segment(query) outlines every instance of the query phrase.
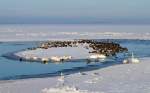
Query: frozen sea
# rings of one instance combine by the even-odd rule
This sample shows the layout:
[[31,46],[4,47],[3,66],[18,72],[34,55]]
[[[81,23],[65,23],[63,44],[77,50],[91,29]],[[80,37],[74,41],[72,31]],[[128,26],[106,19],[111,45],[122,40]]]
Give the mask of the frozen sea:
[[130,52],[134,52],[134,54],[138,57],[142,58],[143,57],[150,57],[150,30],[150,26],[148,25],[19,25],[15,24],[17,25],[0,25],[0,39],[1,43],[0,44],[0,80],[17,79],[27,78],[40,77],[51,76],[59,74],[60,72],[71,73],[76,72],[80,70],[88,70],[97,69],[109,66],[116,64],[116,60],[108,62],[105,64],[95,63],[97,64],[87,64],[84,62],[77,62],[75,63],[71,62],[59,64],[50,63],[45,65],[45,64],[38,63],[34,62],[22,62],[15,60],[8,59],[2,56],[3,55],[10,52],[13,52],[28,48],[28,47],[32,47],[36,46],[39,42],[39,41],[50,40],[79,39],[115,39],[112,41],[120,43],[123,46],[128,48]]
[[150,39],[150,25],[97,25],[99,24],[95,25],[76,24],[64,25],[43,25],[44,24],[38,25],[25,24],[19,25],[21,24],[17,24],[13,25],[0,25],[0,41],[37,41],[57,39],[78,39],[80,38],[85,39],[89,38],[87,39],[113,39],[111,38],[118,39]]

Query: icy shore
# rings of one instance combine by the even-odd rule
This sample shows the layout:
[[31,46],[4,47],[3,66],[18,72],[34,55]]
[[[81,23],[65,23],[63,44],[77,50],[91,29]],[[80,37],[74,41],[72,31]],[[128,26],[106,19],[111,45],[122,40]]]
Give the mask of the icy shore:
[[[149,33],[150,26],[59,26],[61,27],[55,26],[3,26],[1,27],[0,28],[0,41],[4,42],[7,41],[40,41],[58,39],[56,40],[69,39],[73,39],[77,38],[84,39],[86,38],[91,39],[143,39],[150,40],[150,31]],[[149,80],[150,76],[150,58],[141,58],[141,63],[137,64],[125,64],[112,66],[105,68],[97,70],[92,71],[84,72],[84,74],[78,73],[65,76],[65,84],[69,86],[74,86],[79,88],[79,90],[84,90],[88,92],[89,93],[95,92],[102,93],[150,93],[150,84]],[[58,78],[60,77],[51,77],[49,78],[42,78],[30,79],[18,80],[4,81],[0,81],[0,93],[50,93],[49,90],[54,89],[54,91],[58,83],[59,83]],[[56,93],[60,93],[58,89],[55,90],[58,90]],[[76,92],[72,92],[74,93],[78,93],[77,90]]]
[[[127,64],[117,65],[101,69],[93,71],[84,72],[84,74],[78,73],[66,76],[65,77],[65,84],[69,86],[74,86],[79,88],[79,90],[87,90],[88,92],[89,93],[93,92],[104,93],[149,93],[150,91],[150,87],[149,89],[150,84],[149,80],[150,76],[150,58],[143,58],[139,60],[141,60],[141,63],[137,64]],[[51,77],[49,78],[41,78],[33,79],[17,80],[9,82],[4,82],[0,84],[0,92],[3,93],[42,93],[43,89],[47,88],[47,90],[47,92],[45,89],[44,93],[49,93],[48,90],[49,89],[54,89],[57,85],[59,83],[58,78],[61,78],[59,77]],[[73,93],[79,93],[77,92],[70,92]]]

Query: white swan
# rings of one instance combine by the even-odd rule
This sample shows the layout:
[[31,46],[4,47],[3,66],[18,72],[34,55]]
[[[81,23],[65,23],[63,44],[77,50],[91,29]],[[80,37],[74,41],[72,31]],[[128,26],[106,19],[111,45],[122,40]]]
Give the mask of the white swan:
[[133,52],[131,58],[128,58],[124,60],[123,61],[124,64],[131,63],[139,63],[141,61],[139,59],[134,57]]

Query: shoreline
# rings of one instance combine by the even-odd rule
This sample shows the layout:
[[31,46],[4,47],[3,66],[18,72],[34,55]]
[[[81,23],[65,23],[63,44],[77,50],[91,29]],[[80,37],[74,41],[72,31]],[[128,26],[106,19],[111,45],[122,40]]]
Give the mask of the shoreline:
[[[83,71],[79,74],[79,70],[75,70],[74,72],[70,72],[70,74],[63,73],[65,74],[65,84],[69,86],[74,86],[78,88],[80,90],[85,90],[89,91],[87,93],[97,92],[98,93],[149,93],[149,89],[150,83],[147,81],[149,81],[150,73],[149,75],[150,69],[149,70],[150,61],[150,57],[145,57],[147,58],[140,58],[141,62],[142,63],[136,64],[116,64],[118,65],[104,64],[107,66],[103,68],[98,69],[100,68],[94,69],[95,67],[92,67],[93,69],[85,70],[83,67]],[[50,77],[45,76],[32,78],[33,77],[29,78],[31,77],[24,79],[25,78],[14,80],[0,80],[0,92],[5,93],[49,93],[48,90],[52,88],[54,88],[54,90],[59,82],[58,80],[60,77],[60,71],[57,75]],[[47,88],[45,89],[48,89],[44,92],[42,92],[43,89]],[[135,86],[138,85],[140,86]],[[82,74],[83,72],[83,76]]]
[[[53,76],[53,73],[50,73],[50,75],[49,75],[49,73],[45,74],[42,75],[42,77],[48,77],[48,76]],[[30,76],[30,75],[22,75],[28,78],[29,77],[29,78],[32,78],[32,75]],[[54,74],[56,74],[59,75],[60,72],[59,71],[55,73]],[[35,76],[33,75],[33,77],[38,78],[38,77],[35,77],[39,75],[35,75]],[[68,72],[66,69],[65,72]],[[19,80],[20,76],[19,77],[17,76],[16,77],[18,77]],[[21,78],[25,78],[21,76]],[[7,80],[9,79],[9,76]],[[77,70],[75,70],[77,72]],[[121,40],[122,40],[122,39]],[[122,41],[121,42],[122,42]],[[138,42],[138,41],[137,41]],[[24,49],[23,50],[24,50]],[[20,50],[19,50],[20,51]],[[22,51],[22,50],[21,50]],[[15,51],[16,52],[16,51]],[[117,64],[118,64],[118,63]],[[78,69],[78,68],[77,68]],[[48,74],[48,75],[47,75]],[[55,76],[55,75],[54,75]],[[7,78],[7,77],[6,77]]]
[[[124,64],[112,66],[106,68],[89,71],[84,72],[85,74],[86,75],[81,75],[77,73],[71,74],[66,76],[66,84],[72,86],[72,84],[75,84],[78,88],[82,90],[86,90],[94,92],[98,91],[98,93],[104,92],[105,93],[120,93],[119,91],[123,91],[121,93],[131,93],[131,88],[133,89],[132,93],[136,91],[139,91],[138,93],[143,93],[143,92],[141,92],[148,88],[148,87],[150,84],[150,83],[147,82],[147,84],[143,90],[140,89],[140,91],[139,90],[137,87],[131,87],[139,82],[141,85],[139,86],[143,87],[145,84],[144,82],[142,83],[143,80],[139,81],[140,78],[134,78],[136,77],[142,73],[144,73],[145,74],[139,77],[144,78],[145,76],[145,83],[148,79],[149,81],[149,74],[148,74],[150,70],[148,65],[149,64],[150,57],[146,57],[148,58],[141,58],[141,63],[137,64]],[[58,76],[54,77],[42,78],[34,78],[18,80],[14,80],[6,81],[6,83],[0,83],[0,91],[6,93],[9,91],[11,91],[11,93],[20,93],[21,90],[22,90],[22,91],[21,93],[27,93],[25,92],[32,93],[41,93],[42,89],[47,88],[51,88],[55,87],[58,82],[57,79],[60,77]],[[99,78],[97,82],[99,82],[100,83],[86,83],[86,81],[91,80],[92,80],[92,77],[97,78]],[[107,86],[112,86],[110,85],[115,85],[111,88],[114,89],[116,88],[116,90],[112,90]],[[129,87],[125,87],[124,83],[128,84],[128,82],[130,87]],[[91,85],[94,86],[88,89],[87,86],[86,85],[88,85],[89,86]],[[95,74],[93,73],[98,73],[98,75],[92,76]],[[38,86],[34,86],[38,84],[41,84]],[[132,74],[135,72],[136,72],[136,74]],[[149,92],[145,92],[144,93],[148,93]],[[122,86],[118,85],[121,84]],[[111,79],[113,81],[110,81]],[[32,87],[32,88],[30,87],[31,85]],[[27,91],[23,91],[24,90],[26,90]],[[117,76],[120,75],[119,77]],[[133,78],[128,78],[131,77]],[[131,86],[130,84],[131,81]],[[100,87],[95,87],[98,86]],[[100,77],[99,75],[100,73]],[[85,85],[83,84],[87,84]],[[110,73],[110,76],[109,75]],[[110,77],[110,80],[109,79]],[[100,78],[100,81],[99,80]],[[126,88],[123,88],[124,87]],[[126,89],[127,88],[129,89]]]
[[[97,63],[100,65],[92,65],[92,62],[90,66],[90,64],[84,67],[75,67],[71,69],[66,69],[52,73],[37,74],[33,75],[23,75],[13,76],[1,78],[0,81],[15,80],[29,79],[42,78],[53,77],[60,76],[61,71],[62,72],[66,74],[66,75],[75,74],[73,73],[78,73],[80,71],[84,72],[89,71],[100,69],[102,69],[106,67],[117,65],[119,65],[123,63],[120,61],[122,59],[116,60],[115,61],[117,62],[112,62],[110,63],[109,61],[109,65],[107,61],[103,63],[95,62],[93,63]],[[83,62],[83,60],[79,60],[81,61],[76,60],[76,61],[73,62]],[[23,61],[21,62],[25,62],[27,61]],[[11,60],[13,59],[11,58],[10,58]],[[86,63],[86,62],[84,59],[85,63]],[[41,63],[40,60],[39,63]],[[16,60],[15,58],[14,60]]]

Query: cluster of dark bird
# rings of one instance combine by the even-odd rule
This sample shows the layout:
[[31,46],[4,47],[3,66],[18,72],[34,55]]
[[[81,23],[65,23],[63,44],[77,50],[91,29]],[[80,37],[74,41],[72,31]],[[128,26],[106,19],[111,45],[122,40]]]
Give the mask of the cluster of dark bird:
[[117,54],[115,53],[127,52],[128,50],[128,49],[121,46],[119,46],[121,45],[116,43],[110,42],[93,42],[89,44],[90,45],[88,46],[94,50],[88,53],[91,53],[104,54],[104,55],[109,56],[114,56]]
[[40,48],[46,49],[54,47],[56,48],[59,47],[77,47],[77,43],[79,42],[76,41],[47,41],[49,42],[45,42],[40,45]]
[[121,46],[120,44],[109,41],[101,41],[101,42],[94,40],[81,40],[77,42],[82,43],[86,43],[90,46],[87,47],[92,48],[92,49],[93,50],[88,53],[102,54],[106,56],[114,56],[118,53],[127,52],[128,50],[128,49]]
[[128,49],[121,46],[120,44],[108,41],[103,41],[99,42],[101,41],[91,40],[85,40],[81,39],[83,40],[66,41],[51,41],[45,42],[41,44],[40,48],[46,49],[54,47],[56,48],[57,47],[78,47],[79,44],[84,45],[84,44],[87,46],[83,46],[87,49],[92,48],[92,51],[89,51],[89,53],[102,54],[108,56],[115,56],[117,53],[126,52],[128,51]]

